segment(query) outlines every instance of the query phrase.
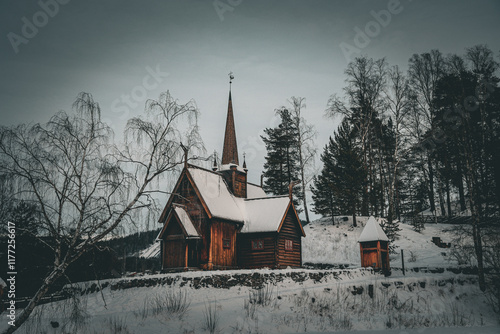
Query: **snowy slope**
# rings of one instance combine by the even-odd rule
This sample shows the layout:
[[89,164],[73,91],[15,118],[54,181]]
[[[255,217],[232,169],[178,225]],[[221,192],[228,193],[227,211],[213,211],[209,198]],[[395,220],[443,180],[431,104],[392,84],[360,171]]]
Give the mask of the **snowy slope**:
[[[391,260],[392,276],[385,277],[368,269],[359,268],[359,245],[357,241],[368,218],[362,217],[354,229],[349,221],[333,226],[330,219],[321,219],[304,227],[307,235],[303,245],[304,262],[339,264],[349,264],[349,269],[325,270],[311,269],[202,271],[149,275],[101,281],[104,287],[100,292],[95,290],[97,281],[77,284],[88,291],[75,300],[60,301],[37,307],[33,319],[18,331],[22,333],[129,334],[170,333],[178,334],[211,333],[207,327],[207,314],[214,314],[218,320],[215,333],[273,333],[370,332],[419,333],[500,333],[500,327],[486,297],[479,289],[476,275],[457,274],[446,270],[440,274],[430,270],[408,271],[404,277],[398,268],[401,263],[398,255]],[[401,224],[401,237],[395,244],[409,255],[413,252],[414,262],[405,256],[406,267],[455,267],[459,265],[442,254],[450,250],[437,247],[431,242],[432,236],[439,236],[445,242],[451,242],[450,225],[427,225],[422,233],[414,232],[410,226]],[[181,305],[185,303],[186,309],[179,313],[168,311],[168,305]],[[159,249],[155,245],[142,253],[150,257]],[[0,331],[6,328],[8,322],[1,322]],[[53,329],[50,322],[57,322],[60,326]],[[255,286],[263,286],[260,290]]]
[[[360,267],[360,253],[358,239],[369,217],[357,217],[358,227],[352,228],[351,217],[347,217],[348,221],[343,221],[341,217],[337,217],[337,223],[333,225],[330,218],[323,218],[310,223],[303,228],[307,236],[303,240],[303,263],[319,263],[337,265],[347,265],[351,267]],[[400,223],[400,236],[396,243],[398,255],[391,255],[391,267],[401,267],[400,251],[404,250],[405,268],[422,267],[458,267],[458,262],[450,257],[450,249],[439,248],[432,241],[432,237],[439,236],[443,242],[451,242],[453,238],[451,231],[454,225],[440,224],[427,224],[424,230],[420,233],[414,232],[412,226]],[[160,251],[160,243],[156,242],[141,252],[139,256],[147,258],[159,257]]]
[[[303,262],[333,264],[347,264],[351,267],[360,267],[360,252],[358,240],[368,218],[359,216],[357,220],[358,226],[353,229],[351,219],[347,223],[337,218],[339,222],[333,225],[330,218],[322,218],[303,227],[307,236],[303,240]],[[391,255],[391,267],[401,267],[400,251],[404,250],[405,268],[420,267],[455,267],[459,264],[450,257],[450,249],[439,248],[432,241],[432,237],[439,236],[443,242],[451,242],[453,235],[448,231],[453,229],[453,225],[439,224],[427,224],[421,233],[416,233],[410,225],[400,223],[399,239],[395,243],[398,255]]]
[[[257,270],[193,272],[157,275],[108,281],[108,285],[100,292],[85,293],[76,300],[59,301],[38,307],[32,320],[20,329],[20,333],[57,333],[91,334],[120,333],[124,334],[173,333],[208,333],[206,318],[209,306],[218,319],[216,333],[295,333],[345,331],[365,331],[399,329],[429,327],[445,327],[438,331],[443,334],[457,333],[455,326],[475,326],[467,332],[459,330],[458,333],[497,333],[500,329],[482,294],[479,290],[474,276],[458,275],[450,273],[426,275],[420,272],[406,278],[397,273],[390,277],[385,277],[367,270],[355,269],[331,271],[305,270],[298,269],[270,270]],[[264,288],[259,290],[239,284],[229,288],[204,287],[194,284],[205,279],[213,280],[222,279],[226,281],[237,280],[242,274],[267,278]],[[170,312],[167,305],[173,301],[183,305],[185,300],[186,310],[182,312]],[[162,279],[163,284],[144,285],[137,282],[154,279]],[[7,325],[6,321],[0,323],[0,330],[5,329]],[[58,322],[59,328],[51,328],[51,322]],[[424,329],[407,332],[422,333]],[[374,293],[370,297],[370,285]]]

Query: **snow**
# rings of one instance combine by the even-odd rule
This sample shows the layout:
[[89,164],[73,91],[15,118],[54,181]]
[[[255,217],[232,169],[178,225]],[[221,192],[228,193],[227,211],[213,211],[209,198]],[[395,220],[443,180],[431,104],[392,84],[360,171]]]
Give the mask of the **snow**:
[[[213,272],[192,272],[151,275],[118,280],[130,282],[158,278],[168,278],[172,283],[145,286],[138,283],[126,289],[111,289],[109,285],[101,291],[82,295],[76,304],[71,299],[47,304],[37,307],[33,321],[19,329],[19,333],[139,333],[143,334],[164,333],[180,334],[193,333],[207,333],[205,316],[208,305],[212,306],[219,319],[216,333],[342,333],[456,333],[498,333],[500,328],[494,315],[474,280],[474,276],[447,274],[424,275],[420,273],[405,277],[398,273],[388,277],[363,269],[327,271],[292,269],[277,270],[262,269],[258,270],[232,270]],[[255,295],[256,289],[238,284],[230,288],[194,287],[192,283],[199,280],[234,279],[243,274],[256,275],[269,278],[264,288],[268,293],[269,300],[268,304],[250,303],[250,296]],[[184,314],[169,313],[164,304],[169,295],[183,293],[189,304]],[[85,308],[84,317],[77,327],[71,328],[71,320],[75,315],[75,305]],[[57,321],[61,326],[57,329],[51,328],[50,321]],[[367,292],[369,285],[373,285],[374,297],[370,297]],[[6,320],[0,323],[0,331],[8,327]],[[319,274],[325,275],[319,280],[310,277]],[[352,292],[359,288],[363,289],[359,295]],[[88,288],[93,282],[79,284]],[[118,279],[108,280],[112,284],[117,283]],[[272,278],[282,274],[282,279]]]
[[201,196],[207,205],[209,210],[214,217],[216,217],[244,223],[242,233],[277,231],[289,202],[288,196],[271,197],[267,197],[262,188],[251,184],[247,184],[248,199],[238,198],[232,195],[227,186],[223,178],[220,174],[198,168],[190,167],[188,170],[200,192]]
[[[360,260],[358,239],[368,222],[368,217],[359,217],[357,227],[353,227],[350,221],[332,224],[331,219],[321,219],[304,226],[307,236],[303,240],[303,262],[349,264],[349,268],[341,270],[293,269],[272,270],[268,269],[246,270],[200,271],[150,275],[100,281],[114,284],[120,280],[129,282],[145,280],[123,290],[106,287],[101,291],[80,296],[80,303],[86,310],[88,317],[80,330],[70,330],[69,325],[74,303],[70,300],[51,303],[37,307],[39,317],[34,317],[30,327],[20,328],[19,333],[155,333],[207,333],[204,315],[208,305],[214,306],[219,318],[218,333],[395,333],[429,333],[433,334],[500,333],[500,327],[485,295],[479,289],[476,275],[456,274],[446,270],[441,274],[423,270],[407,270],[405,277],[399,268],[401,263],[399,254],[391,259],[392,276],[385,277],[368,269],[359,268]],[[431,242],[432,236],[439,236],[445,242],[453,242],[451,231],[455,226],[442,224],[426,224],[422,233],[414,232],[411,226],[401,223],[400,238],[394,242],[398,249],[405,249],[405,268],[458,267],[458,263],[442,254],[451,250],[438,247]],[[271,300],[268,305],[252,304],[248,299],[257,290],[240,284],[229,288],[215,288],[211,285],[191,286],[196,281],[231,281],[245,274],[267,277]],[[185,293],[189,306],[185,314],[155,313],[155,301],[164,299],[167,293]],[[144,284],[153,279],[169,279],[171,284]],[[59,321],[60,329],[50,328],[50,321]],[[370,285],[374,287],[374,298],[369,297],[367,292]],[[8,327],[6,320],[0,323],[0,332]],[[362,294],[353,294],[354,289],[364,288]],[[409,261],[410,252],[415,254],[415,261]],[[318,280],[311,278],[320,274],[325,276]],[[88,287],[95,282],[78,283]],[[277,275],[284,275],[282,280],[276,279]],[[276,203],[276,198],[266,203]]]
[[238,171],[246,173],[245,169],[242,167],[236,164],[231,163],[229,164],[222,164],[220,168],[221,171],[230,170],[231,170],[231,167],[236,167],[236,168]]
[[[302,239],[303,262],[321,263],[333,265],[347,265],[351,268],[360,267],[360,251],[358,241],[369,217],[357,217],[357,227],[353,227],[351,221],[343,222],[340,216],[333,225],[330,218],[322,218],[303,227],[307,236]],[[426,224],[424,230],[419,233],[413,230],[412,226],[404,223],[399,223],[399,237],[394,243],[397,254],[390,254],[390,264],[391,268],[402,266],[400,251],[404,250],[405,268],[442,268],[459,267],[458,261],[451,256],[454,248],[453,239],[453,233],[454,225],[446,224]],[[432,237],[439,236],[444,243],[452,242],[451,248],[440,248],[432,242]]]
[[245,223],[241,231],[243,233],[266,232],[275,232],[277,231],[289,205],[290,201],[288,196],[284,196],[280,197],[271,197],[260,199],[245,200],[246,214]]
[[229,190],[223,178],[220,174],[198,168],[190,167],[188,170],[194,181],[204,201],[208,207],[211,214],[215,217],[226,219],[238,222],[244,222],[244,216],[242,212],[243,200],[232,195]]
[[247,183],[247,197],[248,199],[257,198],[262,198],[267,197],[266,193],[264,191],[260,186],[254,185],[250,183]]
[[380,240],[381,241],[389,241],[388,237],[386,235],[382,229],[379,224],[373,216],[371,216],[368,220],[364,229],[359,237],[358,242],[376,241]]
[[174,210],[177,215],[187,234],[187,238],[201,238],[201,237],[196,229],[193,224],[188,214],[183,207],[175,205]]
[[143,250],[139,253],[139,257],[146,258],[158,258],[160,257],[161,249],[161,245],[159,241],[155,241],[152,245],[147,248]]

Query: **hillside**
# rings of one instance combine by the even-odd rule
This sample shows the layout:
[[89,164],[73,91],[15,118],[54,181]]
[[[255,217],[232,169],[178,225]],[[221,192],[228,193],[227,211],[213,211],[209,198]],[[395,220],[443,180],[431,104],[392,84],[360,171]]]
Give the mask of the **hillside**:
[[[346,217],[347,221],[343,221],[341,217],[336,217],[337,224],[333,225],[330,218],[322,218],[304,226],[306,236],[303,240],[303,263],[322,264],[355,268],[360,267],[360,252],[357,240],[366,222],[369,217],[357,217],[357,228],[352,227],[352,217]],[[456,267],[459,263],[450,256],[452,249],[443,249],[432,243],[432,237],[440,237],[443,242],[451,242],[453,238],[451,231],[455,226],[444,224],[428,224],[421,233],[415,232],[411,226],[400,223],[400,236],[396,243],[398,255],[391,255],[391,267],[401,267],[400,251],[404,250],[406,268],[423,267]],[[159,257],[160,251],[160,243],[156,242],[140,252],[140,256],[147,258]]]
[[[349,222],[334,227],[328,220],[318,220],[305,227],[307,236],[304,241],[304,261],[334,265],[347,264],[349,269],[312,269],[199,271],[139,276],[78,284],[72,287],[77,293],[76,298],[38,306],[33,318],[19,332],[26,333],[79,333],[84,334],[131,333],[283,333],[296,332],[300,333],[360,331],[372,332],[404,329],[408,333],[420,333],[425,326],[425,333],[498,333],[500,328],[484,294],[479,291],[475,275],[456,274],[457,263],[442,255],[443,250],[429,241],[437,233],[445,242],[450,235],[442,231],[450,226],[429,225],[422,233],[413,232],[409,226],[402,225],[401,237],[396,244],[408,253],[413,252],[416,261],[409,262],[407,267],[419,269],[409,271],[403,276],[397,257],[392,260],[392,276],[385,277],[368,269],[359,268],[359,247],[356,241],[364,223],[362,218],[359,228],[351,228]],[[0,326],[0,330],[7,326],[4,321]],[[446,267],[451,270],[431,270]]]
[[[352,222],[349,216],[347,222],[340,220],[334,226],[329,218],[322,218],[304,227],[306,237],[303,241],[303,263],[319,263],[337,265],[346,265],[351,268],[360,267],[360,249],[357,241],[366,222],[369,217],[358,217],[356,228],[352,227]],[[440,248],[432,242],[432,237],[440,237],[443,242],[451,242],[454,236],[450,231],[454,229],[454,225],[438,224],[427,224],[422,232],[418,233],[413,230],[412,226],[400,223],[400,237],[395,243],[398,254],[391,255],[391,267],[401,268],[400,250],[404,250],[405,268],[424,267],[456,267],[459,263],[450,256],[452,250]]]

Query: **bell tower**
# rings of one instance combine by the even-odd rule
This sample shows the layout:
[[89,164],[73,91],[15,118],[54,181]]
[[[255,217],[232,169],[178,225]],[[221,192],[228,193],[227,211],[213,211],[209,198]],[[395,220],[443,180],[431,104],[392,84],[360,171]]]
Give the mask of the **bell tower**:
[[222,156],[222,165],[220,170],[230,189],[234,196],[245,198],[247,197],[247,175],[246,162],[244,168],[239,166],[239,162],[237,144],[233,108],[232,104],[231,87],[232,81],[234,77],[231,71],[229,74],[230,80],[230,84],[228,105],[225,130],[223,151]]

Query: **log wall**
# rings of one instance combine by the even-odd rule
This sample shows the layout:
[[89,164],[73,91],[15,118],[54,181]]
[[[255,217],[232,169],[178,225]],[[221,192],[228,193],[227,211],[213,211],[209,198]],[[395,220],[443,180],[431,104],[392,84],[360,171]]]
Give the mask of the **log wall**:
[[[238,234],[238,266],[242,268],[259,268],[263,267],[276,268],[276,233],[251,233],[249,234]],[[257,240],[262,240],[265,248],[256,250],[252,250],[252,242]]]
[[[278,253],[277,264],[278,267],[302,267],[301,244],[301,236],[302,236],[298,221],[293,211],[293,209],[289,209],[284,222],[279,233],[277,241],[277,249]],[[285,247],[286,240],[292,240],[292,250],[286,250]]]
[[[213,268],[231,268],[237,266],[236,249],[236,236],[237,228],[234,223],[212,220],[211,229],[211,254]],[[229,248],[224,248],[224,239],[229,240]]]

